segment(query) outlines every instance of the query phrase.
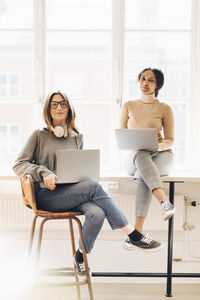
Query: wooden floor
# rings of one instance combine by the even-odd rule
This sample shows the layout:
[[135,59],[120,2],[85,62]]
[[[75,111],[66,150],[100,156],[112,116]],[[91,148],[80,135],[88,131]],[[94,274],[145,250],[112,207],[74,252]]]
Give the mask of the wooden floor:
[[[144,284],[140,283],[135,284],[131,283],[94,283],[93,286],[94,299],[97,300],[161,300],[165,300],[170,298],[165,297],[165,285],[161,284]],[[75,287],[65,287],[63,288],[38,288],[34,291],[28,290],[24,295],[20,297],[20,300],[77,300]],[[169,299],[178,300],[200,300],[200,285],[196,284],[175,284],[173,288],[173,297]],[[86,286],[81,287],[81,300],[89,300]]]

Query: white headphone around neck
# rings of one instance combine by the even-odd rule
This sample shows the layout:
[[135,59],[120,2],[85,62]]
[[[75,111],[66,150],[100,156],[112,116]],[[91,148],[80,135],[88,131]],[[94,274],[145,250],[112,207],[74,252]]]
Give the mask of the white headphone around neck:
[[55,136],[59,138],[64,136],[65,132],[64,128],[61,126],[55,126],[55,129],[52,125],[51,128],[51,129]]

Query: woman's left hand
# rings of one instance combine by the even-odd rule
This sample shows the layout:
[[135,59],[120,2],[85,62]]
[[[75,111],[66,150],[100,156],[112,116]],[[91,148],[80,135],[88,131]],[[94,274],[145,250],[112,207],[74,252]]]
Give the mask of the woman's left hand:
[[56,186],[55,184],[57,176],[54,174],[49,174],[48,176],[44,177],[44,183],[46,188],[52,191],[53,190],[57,187]]

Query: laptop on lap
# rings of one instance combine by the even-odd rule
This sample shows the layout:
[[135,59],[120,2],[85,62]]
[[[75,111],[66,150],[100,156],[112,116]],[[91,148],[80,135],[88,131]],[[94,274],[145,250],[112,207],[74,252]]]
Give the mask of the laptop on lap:
[[100,178],[100,150],[56,150],[56,169],[57,179],[56,183],[71,183],[80,182],[89,179],[93,179],[98,181]]
[[157,129],[155,128],[137,128],[133,129],[115,129],[115,133],[118,146],[119,149],[124,150],[132,150],[136,151],[140,150],[155,151],[158,149],[158,138]]

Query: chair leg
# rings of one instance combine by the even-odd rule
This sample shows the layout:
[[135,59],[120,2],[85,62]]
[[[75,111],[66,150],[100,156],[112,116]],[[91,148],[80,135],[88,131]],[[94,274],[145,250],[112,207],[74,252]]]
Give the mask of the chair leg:
[[39,261],[41,249],[41,245],[43,232],[44,223],[49,219],[45,218],[44,218],[41,223],[40,226],[38,240],[37,252],[36,257],[36,268],[39,264]]
[[75,248],[75,242],[74,233],[72,219],[69,219],[70,234],[71,241],[72,251],[73,256],[74,256],[76,251]]
[[33,241],[35,230],[35,229],[37,218],[39,216],[35,215],[32,221],[32,224],[30,238],[29,242],[28,255],[29,260],[30,258],[32,249]]
[[[74,236],[73,223],[71,218],[69,218],[70,235],[72,250],[72,254],[74,258],[75,252],[75,240]],[[78,299],[81,299],[80,289],[80,285],[78,285],[76,286],[77,290],[77,293]],[[75,272],[75,275],[76,283],[79,283],[79,280],[77,272]],[[76,268],[76,266],[74,262],[73,265],[74,263],[74,268]]]
[[91,281],[91,277],[90,275],[88,263],[86,251],[83,239],[82,232],[82,225],[80,221],[77,217],[72,217],[72,219],[76,221],[78,225],[79,234],[80,238],[81,246],[83,254],[83,257],[86,269],[86,273],[88,285],[88,289],[90,298],[90,300],[94,300],[92,286]]

